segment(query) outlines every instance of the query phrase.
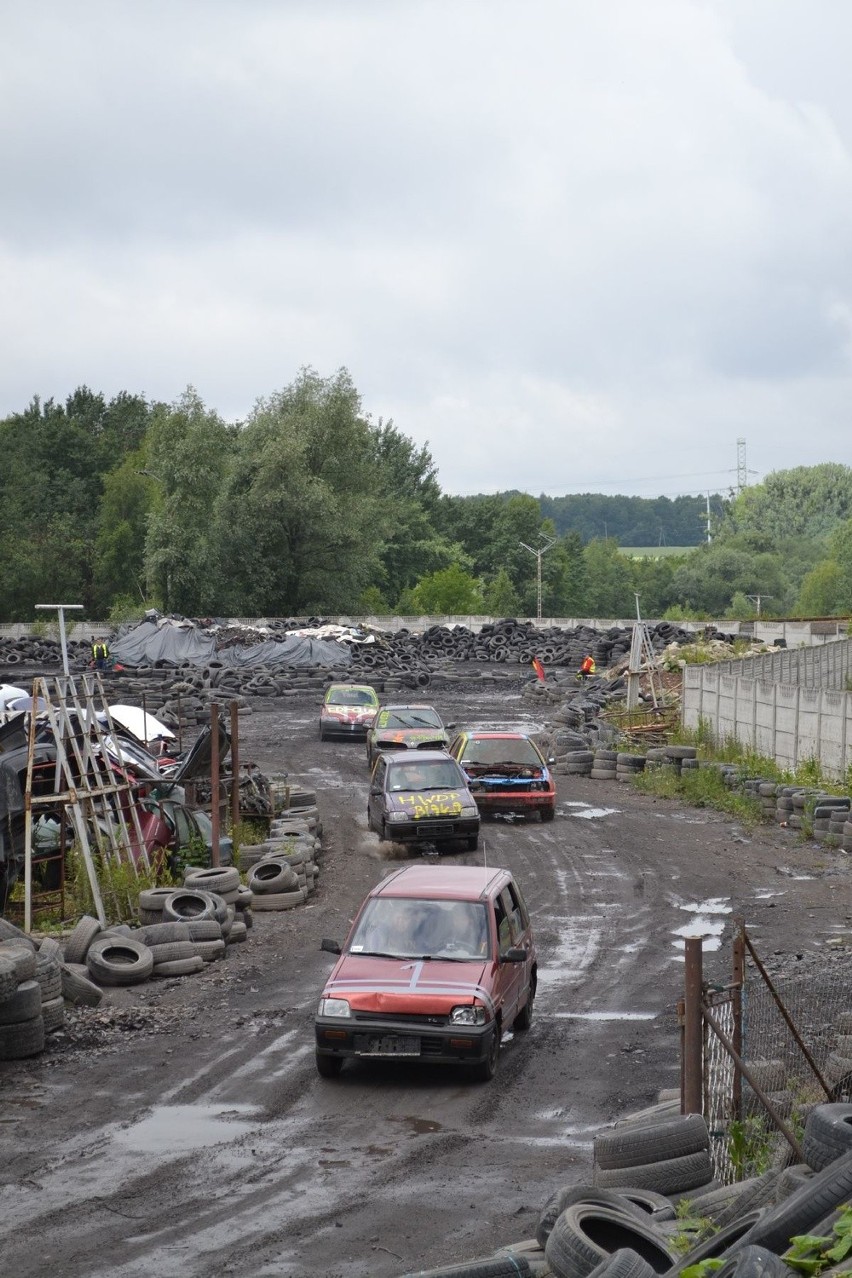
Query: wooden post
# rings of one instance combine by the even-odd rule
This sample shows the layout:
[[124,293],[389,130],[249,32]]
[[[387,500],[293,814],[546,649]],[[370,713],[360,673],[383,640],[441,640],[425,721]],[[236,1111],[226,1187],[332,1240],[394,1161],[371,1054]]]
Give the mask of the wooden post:
[[220,864],[220,817],[219,796],[220,778],[219,755],[219,708],[218,703],[213,702],[210,707],[211,741],[211,814],[212,836],[211,865],[217,868]]
[[236,831],[240,818],[239,734],[238,727],[238,704],[236,700],[232,700],[230,704],[231,761],[232,778],[231,795],[231,813],[232,833]]
[[701,937],[685,938],[684,1030],[683,1045],[683,1078],[681,1108],[683,1114],[703,1113],[703,1081],[702,944]]

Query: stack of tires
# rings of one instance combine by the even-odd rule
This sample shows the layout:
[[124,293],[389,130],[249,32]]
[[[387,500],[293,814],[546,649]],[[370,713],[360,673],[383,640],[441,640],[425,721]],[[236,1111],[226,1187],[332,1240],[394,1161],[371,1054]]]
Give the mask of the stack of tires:
[[668,745],[663,747],[665,762],[673,767],[679,772],[681,771],[685,761],[697,759],[697,751],[696,747],[680,745]]
[[812,831],[814,839],[819,842],[824,842],[831,837],[842,838],[843,828],[849,816],[850,808],[850,798],[842,796],[822,795],[813,800],[812,813]]
[[835,1035],[832,1048],[827,1058],[824,1068],[824,1074],[828,1083],[832,1085],[835,1095],[846,1100],[852,1099],[852,1012],[847,1011],[839,1014],[835,1021]]
[[12,1060],[26,1058],[40,1053],[45,1047],[45,1026],[42,1011],[42,990],[37,976],[35,947],[26,940],[5,940],[0,943],[0,1060]]
[[615,780],[617,776],[617,763],[618,751],[599,747],[595,751],[590,776],[597,780]]
[[307,889],[297,870],[297,865],[304,866],[303,856],[296,864],[296,854],[270,852],[249,871],[248,886],[254,898],[254,909],[259,912],[271,912],[288,910],[302,904],[307,899]]
[[620,781],[629,781],[636,775],[644,770],[646,763],[645,755],[623,752],[619,752],[616,757],[616,779]]
[[713,1180],[709,1135],[705,1119],[700,1115],[667,1114],[665,1108],[660,1116],[660,1110],[619,1124],[612,1130],[601,1134],[594,1141],[594,1182],[597,1187],[609,1188],[627,1185],[669,1195],[686,1192],[707,1184]]
[[574,750],[566,753],[553,769],[558,775],[578,775],[591,776],[595,757],[591,750]]

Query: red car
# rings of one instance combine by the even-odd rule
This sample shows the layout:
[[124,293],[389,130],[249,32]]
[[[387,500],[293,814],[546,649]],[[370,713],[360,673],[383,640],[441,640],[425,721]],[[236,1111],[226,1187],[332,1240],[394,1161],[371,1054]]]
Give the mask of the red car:
[[320,997],[315,1023],[316,1065],[321,1077],[336,1078],[347,1059],[402,1060],[465,1065],[474,1078],[485,1082],[495,1075],[502,1033],[508,1029],[526,1030],[531,1022],[537,977],[537,959],[528,910],[510,871],[495,868],[413,865],[392,873],[373,889],[360,909],[344,946],[325,939],[320,948],[340,955]]
[[511,812],[526,814],[538,813],[543,822],[554,820],[556,805],[556,790],[549,764],[533,741],[523,732],[465,731],[458,734],[448,747],[448,751],[459,763],[465,775],[469,789],[482,813]]

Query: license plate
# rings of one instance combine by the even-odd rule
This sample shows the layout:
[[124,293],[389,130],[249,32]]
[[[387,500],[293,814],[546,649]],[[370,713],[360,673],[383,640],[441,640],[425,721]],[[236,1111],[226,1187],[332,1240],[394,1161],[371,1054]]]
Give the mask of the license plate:
[[359,1055],[383,1056],[420,1056],[420,1038],[389,1035],[381,1036],[367,1036],[365,1045],[357,1050]]

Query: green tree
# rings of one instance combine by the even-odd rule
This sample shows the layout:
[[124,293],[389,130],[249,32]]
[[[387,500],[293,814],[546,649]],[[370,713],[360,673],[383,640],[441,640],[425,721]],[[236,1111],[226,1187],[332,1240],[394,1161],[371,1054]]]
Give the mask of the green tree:
[[591,541],[585,548],[584,554],[586,573],[585,616],[600,618],[624,618],[633,616],[635,612],[635,602],[632,589],[630,562],[620,553],[616,542],[611,539]]
[[763,482],[744,489],[732,503],[725,530],[765,534],[773,543],[792,536],[800,536],[813,540],[830,534],[839,524],[852,517],[852,468],[836,463],[824,463],[811,467],[802,467],[771,473]]
[[[219,611],[224,585],[219,546],[214,526],[214,513],[231,467],[235,444],[234,433],[214,411],[207,409],[195,389],[190,386],[173,406],[160,405],[154,410],[146,439],[147,471],[154,482],[145,553],[145,571],[151,589],[166,610],[199,616]],[[251,572],[251,559],[240,565],[242,572]]]
[[133,598],[138,603],[147,603],[145,575],[145,545],[148,515],[154,499],[154,481],[145,471],[145,454],[141,449],[128,455],[122,463],[104,477],[95,547],[95,604],[98,617],[108,617],[115,600]]
[[482,592],[478,581],[456,563],[449,567],[430,574],[420,580],[413,592],[416,613],[431,615],[459,614],[466,615],[482,613],[483,604]]
[[507,571],[503,568],[498,573],[494,579],[485,586],[483,593],[483,601],[485,612],[493,616],[502,617],[511,617],[517,614],[519,606],[518,597]]

